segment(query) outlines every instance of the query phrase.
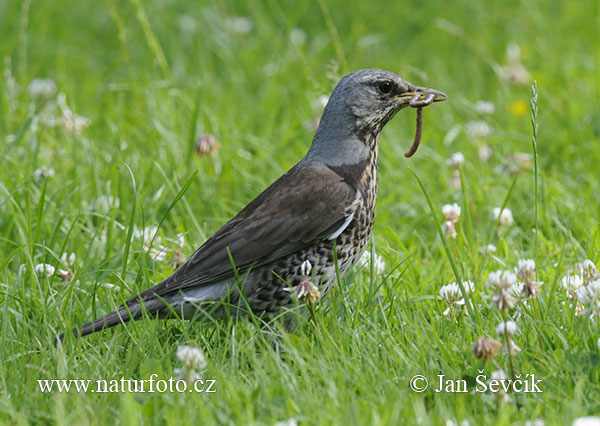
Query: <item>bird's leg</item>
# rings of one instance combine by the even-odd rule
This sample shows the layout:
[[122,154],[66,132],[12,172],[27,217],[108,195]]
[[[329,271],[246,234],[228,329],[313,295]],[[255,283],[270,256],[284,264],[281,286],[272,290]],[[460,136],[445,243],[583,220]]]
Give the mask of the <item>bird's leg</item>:
[[[414,140],[412,145],[408,152],[404,154],[407,158],[412,156],[417,150],[419,146],[422,134],[422,107],[417,107],[417,112],[416,131]],[[411,104],[412,106],[412,99]]]

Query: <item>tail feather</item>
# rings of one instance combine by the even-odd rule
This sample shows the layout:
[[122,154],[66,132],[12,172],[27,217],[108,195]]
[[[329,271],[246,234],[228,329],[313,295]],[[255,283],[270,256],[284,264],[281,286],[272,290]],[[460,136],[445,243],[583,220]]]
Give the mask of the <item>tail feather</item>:
[[[75,328],[70,331],[76,337],[83,337],[96,332],[108,329],[127,322],[141,318],[144,310],[151,315],[159,313],[165,306],[164,302],[157,298],[147,299],[142,302],[139,299],[136,301],[132,299],[127,302],[128,307],[122,306],[117,310],[109,313],[104,316]],[[59,341],[62,343],[67,333],[63,333],[55,340],[55,346]]]

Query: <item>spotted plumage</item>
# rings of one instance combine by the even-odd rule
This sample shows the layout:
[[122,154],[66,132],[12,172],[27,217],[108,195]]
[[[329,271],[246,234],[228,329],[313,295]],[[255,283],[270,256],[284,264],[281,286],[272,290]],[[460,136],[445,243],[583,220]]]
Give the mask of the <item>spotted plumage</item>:
[[[229,309],[232,314],[250,308],[256,315],[276,313],[293,303],[295,294],[289,290],[309,278],[324,296],[337,281],[335,260],[343,277],[359,260],[371,236],[378,188],[378,146],[382,128],[402,108],[426,95],[429,102],[446,99],[444,93],[414,86],[392,73],[381,70],[359,70],[344,77],[335,88],[324,111],[310,149],[303,159],[270,186],[210,238],[176,271],[159,284],[131,298],[116,311],[73,330],[77,337],[141,317],[144,311],[153,316],[170,317],[175,313],[184,319],[201,318],[208,313],[219,316]],[[308,260],[312,268],[310,277],[304,276],[302,264]]]

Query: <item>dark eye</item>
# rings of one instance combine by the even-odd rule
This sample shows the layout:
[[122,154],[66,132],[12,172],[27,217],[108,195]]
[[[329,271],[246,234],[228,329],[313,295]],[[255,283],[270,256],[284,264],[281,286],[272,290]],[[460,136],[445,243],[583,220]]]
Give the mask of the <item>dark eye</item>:
[[392,83],[389,81],[384,81],[379,84],[379,89],[382,93],[387,94],[392,90]]

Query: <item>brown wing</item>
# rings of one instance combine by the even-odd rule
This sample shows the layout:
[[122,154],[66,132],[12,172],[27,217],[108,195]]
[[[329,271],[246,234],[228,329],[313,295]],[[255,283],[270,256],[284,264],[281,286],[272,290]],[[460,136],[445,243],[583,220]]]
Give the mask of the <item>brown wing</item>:
[[222,227],[208,240],[173,274],[156,286],[131,299],[136,300],[154,295],[163,296],[194,286],[202,286],[234,276],[229,251],[240,274],[249,268],[267,264],[311,245],[318,240],[326,239],[338,229],[352,213],[349,209],[355,205],[357,191],[337,174],[327,167],[310,167],[299,163],[270,186],[238,214]]

